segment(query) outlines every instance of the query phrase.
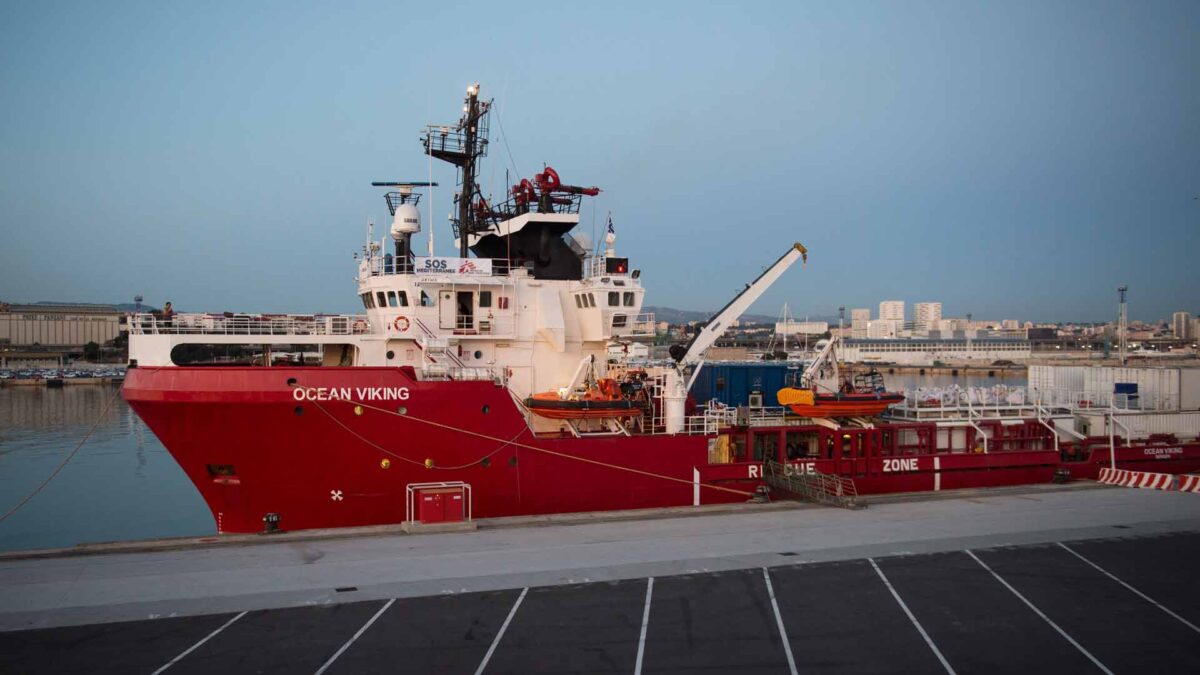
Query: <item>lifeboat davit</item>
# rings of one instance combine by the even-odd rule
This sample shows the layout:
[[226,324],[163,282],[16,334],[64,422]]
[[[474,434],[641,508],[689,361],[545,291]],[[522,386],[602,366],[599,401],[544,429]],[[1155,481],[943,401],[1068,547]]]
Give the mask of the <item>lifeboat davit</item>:
[[582,394],[564,396],[558,391],[537,392],[523,402],[533,414],[552,419],[596,419],[636,417],[642,413],[642,408],[636,401],[623,397],[615,380],[603,379],[594,387],[587,390]]
[[889,407],[904,401],[904,395],[899,393],[883,392],[854,392],[818,393],[809,388],[786,387],[777,392],[778,402],[787,407],[795,414],[812,418],[857,417],[864,417],[880,415]]

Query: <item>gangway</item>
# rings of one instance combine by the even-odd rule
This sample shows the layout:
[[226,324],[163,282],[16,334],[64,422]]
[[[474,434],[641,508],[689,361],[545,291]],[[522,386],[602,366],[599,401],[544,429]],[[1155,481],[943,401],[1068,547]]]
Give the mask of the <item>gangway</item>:
[[859,502],[856,488],[852,479],[814,471],[794,470],[772,459],[767,459],[764,465],[764,481],[771,487],[793,495],[803,500],[854,510],[866,508],[866,504]]

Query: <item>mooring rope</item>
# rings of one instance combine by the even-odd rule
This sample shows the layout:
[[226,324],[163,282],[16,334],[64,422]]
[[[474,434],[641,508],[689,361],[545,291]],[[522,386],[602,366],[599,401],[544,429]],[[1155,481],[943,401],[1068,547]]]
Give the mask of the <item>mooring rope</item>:
[[[427,468],[449,470],[462,469],[473,465],[511,445],[515,447],[607,468],[692,486],[697,485],[693,481],[625,466],[555,451],[514,440],[529,429],[524,429],[512,439],[507,439],[469,430],[360,402],[338,400],[342,402],[435,427],[487,440],[503,443],[500,447],[488,454],[470,463],[454,467],[439,467],[435,465]],[[421,466],[426,466],[424,462],[410,459],[386,450],[358,434],[343,423],[317,402],[313,401],[315,405],[347,431],[376,448],[404,461]],[[698,484],[702,488],[750,497],[755,496],[753,492],[703,483]]]
[[74,448],[44,481],[33,491],[7,512],[0,517],[0,524],[9,517],[20,509],[50,483],[73,458],[99,425],[106,417],[113,403],[120,394],[121,388],[117,386],[108,400],[103,411]]

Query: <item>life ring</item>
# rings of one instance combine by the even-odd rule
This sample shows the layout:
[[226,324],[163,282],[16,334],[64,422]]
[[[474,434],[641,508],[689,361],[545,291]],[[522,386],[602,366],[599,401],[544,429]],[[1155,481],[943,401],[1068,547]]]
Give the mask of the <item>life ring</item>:
[[392,324],[394,329],[399,332],[407,332],[411,323],[407,317],[402,315],[396,317]]
[[352,333],[362,333],[366,331],[368,325],[365,321],[360,319],[355,321],[352,328]]

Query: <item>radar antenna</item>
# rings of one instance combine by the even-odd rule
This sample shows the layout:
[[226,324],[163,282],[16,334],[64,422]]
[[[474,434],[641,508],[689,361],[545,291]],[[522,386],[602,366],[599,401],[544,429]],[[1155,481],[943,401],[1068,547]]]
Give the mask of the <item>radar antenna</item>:
[[460,257],[468,258],[468,235],[489,230],[487,220],[476,212],[487,209],[474,209],[477,195],[482,199],[476,179],[479,160],[486,156],[488,143],[488,113],[491,107],[491,101],[480,101],[479,96],[479,84],[468,86],[463,108],[463,115],[455,126],[428,125],[421,140],[428,155],[455,165],[458,169],[458,191],[455,197],[457,216],[452,216],[452,225],[459,244]]

